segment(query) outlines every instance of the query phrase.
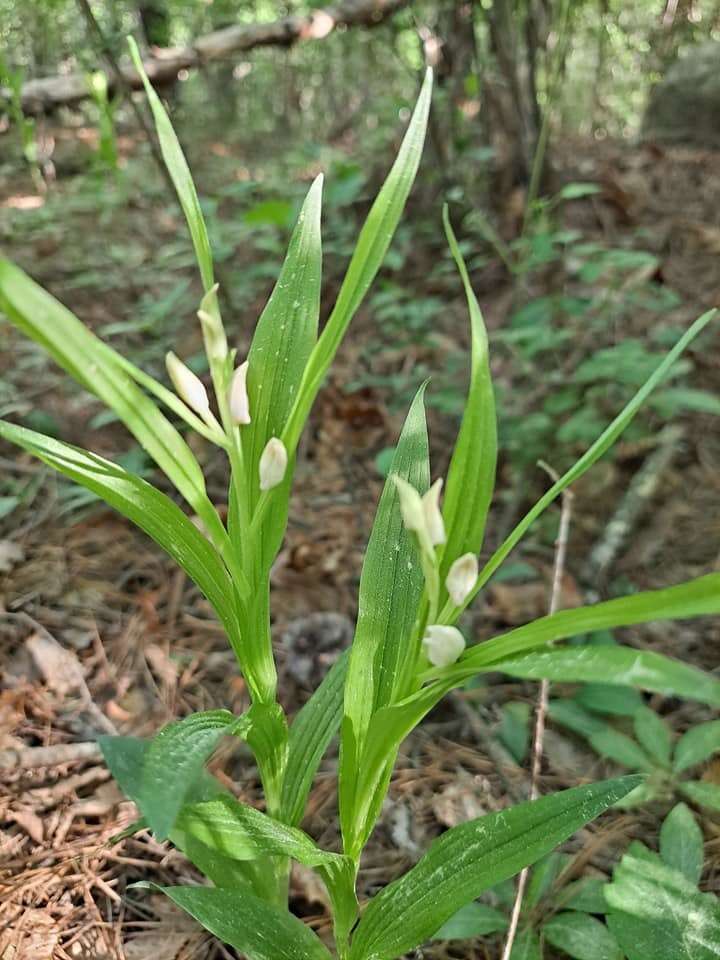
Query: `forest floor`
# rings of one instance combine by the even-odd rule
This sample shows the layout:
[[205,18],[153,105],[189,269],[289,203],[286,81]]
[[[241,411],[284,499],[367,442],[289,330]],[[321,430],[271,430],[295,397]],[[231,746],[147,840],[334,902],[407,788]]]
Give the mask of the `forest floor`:
[[[0,530],[0,825],[0,956],[5,960],[81,957],[168,960],[232,956],[158,894],[128,888],[141,879],[169,885],[198,879],[183,857],[144,832],[115,844],[108,842],[137,815],[112,781],[93,740],[99,732],[147,736],[172,717],[220,705],[239,712],[247,706],[247,691],[221,633],[202,597],[150,542],[117,516],[73,492],[24,455],[3,446]],[[457,282],[423,292],[425,264],[420,250],[403,277],[416,296],[438,295],[443,305],[436,338],[411,348],[379,337],[371,309],[362,309],[314,411],[300,454],[288,536],[273,573],[273,625],[284,706],[294,713],[352,633],[359,569],[381,482],[377,456],[394,442],[401,419],[392,384],[422,365],[443,367],[467,345],[465,309]],[[602,582],[587,583],[587,562],[640,469],[659,448],[651,435],[629,440],[577,485],[563,596],[565,606],[623,584],[638,588],[663,586],[720,568],[720,434],[714,414],[688,411],[674,418],[681,430]],[[695,149],[566,144],[561,156],[564,179],[598,182],[602,192],[571,205],[565,223],[590,239],[649,250],[658,258],[652,279],[679,294],[670,320],[679,327],[720,301],[720,155]],[[440,830],[527,795],[528,771],[497,744],[502,704],[535,702],[536,686],[496,676],[489,684],[455,694],[404,744],[385,808],[362,865],[361,894],[366,897],[410,865]],[[121,327],[153,291],[152,254],[171,247],[181,226],[178,216],[135,195],[99,215],[91,197],[83,205],[70,176],[55,183],[54,217],[44,216],[24,174],[0,186],[0,209],[12,219],[0,235],[4,255],[16,260],[97,330],[114,324],[130,350],[143,358],[144,330]],[[122,431],[29,347],[4,325],[0,366],[0,402],[5,413],[111,456],[128,448]],[[466,625],[481,638],[546,612],[556,515],[517,555],[533,575],[499,582],[477,603]],[[578,854],[571,870],[606,874],[631,837],[653,845],[668,804],[611,813],[579,833],[566,849]],[[720,626],[699,621],[623,631],[622,639],[640,648],[658,649],[717,671]],[[541,790],[549,791],[611,773],[613,768],[566,731],[550,727]],[[539,470],[519,485],[512,457],[501,457],[498,495],[488,534],[491,547],[545,481]],[[499,262],[490,256],[473,275],[492,341],[511,309],[511,288]],[[334,761],[329,757],[313,791],[304,828],[323,845],[337,846]],[[255,767],[243,747],[219,753],[211,768],[245,800],[260,803]],[[326,896],[312,873],[298,869],[292,877],[292,908],[322,933],[329,932]],[[717,332],[693,353],[692,386],[720,397],[720,343]],[[425,958],[498,958],[498,938],[423,947]],[[720,893],[720,816],[700,814],[709,862],[702,886]],[[442,472],[452,445],[451,416],[433,409],[430,418],[435,476]],[[710,714],[697,705],[656,697],[651,700],[678,733]],[[200,345],[188,310],[180,323],[163,320],[177,353],[190,356]],[[492,368],[506,396],[516,384],[511,351],[499,351]],[[202,446],[212,492],[222,498],[223,464]],[[617,331],[645,337],[648,317]],[[572,453],[555,447],[547,456],[563,468]],[[243,309],[251,317],[261,308],[267,288]],[[720,765],[708,765],[703,776],[720,784]],[[593,352],[593,343],[581,343],[573,364]],[[162,340],[150,361],[171,345]]]

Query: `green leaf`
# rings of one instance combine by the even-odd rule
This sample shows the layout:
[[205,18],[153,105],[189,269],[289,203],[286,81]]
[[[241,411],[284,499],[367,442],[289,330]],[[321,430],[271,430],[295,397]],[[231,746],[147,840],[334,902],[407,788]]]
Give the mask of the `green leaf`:
[[629,737],[607,725],[604,729],[592,733],[588,739],[593,748],[600,754],[623,766],[633,770],[648,772],[653,771],[653,763],[636,742]]
[[133,38],[129,37],[128,42],[134,64],[142,80],[153,115],[163,159],[174,185],[189,228],[204,287],[207,292],[214,284],[212,256],[208,235],[196,191],[188,165],[169,118],[159,98],[152,87],[143,66],[137,46]]
[[690,799],[695,803],[699,805],[715,811],[720,811],[720,785],[704,781],[686,781],[679,785],[680,790]]
[[672,366],[688,346],[716,316],[717,310],[710,310],[697,319],[683,335],[632,399],[578,461],[556,482],[515,527],[489,559],[480,573],[476,587],[467,603],[476,595],[518,543],[532,524],[565,489],[580,478],[614,443],[633,419],[655,387],[664,381]]
[[639,651],[629,647],[574,646],[528,654],[504,661],[496,662],[484,668],[484,673],[491,670],[529,679],[547,679],[559,682],[584,682],[601,672],[615,683],[623,683],[670,696],[679,696],[720,706],[720,681],[698,669],[651,651]]
[[[322,269],[320,225],[322,176],[318,176],[309,191],[299,215],[279,277],[257,324],[248,355],[247,387],[252,421],[241,431],[249,505],[252,511],[260,496],[258,467],[261,455],[269,438],[281,436],[296,398],[304,370],[317,337]],[[262,533],[262,568],[269,568],[280,546],[286,525],[289,495],[293,470],[289,467],[280,489],[274,490],[272,508],[266,513]]]
[[523,903],[525,909],[533,909],[548,894],[561,871],[567,864],[570,857],[558,851],[553,851],[536,863],[531,872]]
[[243,954],[250,960],[330,960],[330,954],[310,928],[288,912],[258,898],[242,889],[223,889],[204,887],[179,886],[161,888],[165,894],[218,938]]
[[321,760],[329,744],[339,727],[343,712],[343,693],[348,664],[349,652],[345,651],[328,672],[319,686],[294,719],[290,727],[287,764],[283,781],[281,810],[283,821],[295,826],[301,821],[313,780]]
[[587,710],[606,715],[633,716],[638,708],[643,705],[642,695],[635,689],[604,683],[592,683],[583,685],[574,697],[575,701]]
[[608,909],[608,924],[629,960],[716,960],[720,953],[720,906],[716,897],[698,892],[695,886],[680,873],[658,862],[644,858],[640,859],[627,853],[615,869],[613,882],[605,887],[605,893]]
[[239,658],[241,640],[233,584],[216,550],[172,500],[147,482],[99,456],[4,421],[0,421],[0,437],[20,446],[72,480],[90,490],[145,532],[171,556],[199,587],[215,609]]
[[361,303],[382,263],[395,231],[418,168],[423,147],[429,112],[432,88],[432,72],[428,70],[411,120],[394,164],[369,213],[361,232],[332,312],[308,362],[296,403],[283,439],[289,450],[294,450],[313,401],[351,320]]
[[353,939],[350,960],[372,957],[376,960],[390,960],[417,946],[429,937],[462,906],[474,899],[491,886],[511,876],[540,858],[622,797],[640,781],[638,777],[627,777],[564,791],[459,825],[439,837],[416,866],[373,898],[360,921]]
[[588,739],[593,733],[606,729],[607,724],[591,714],[572,700],[556,699],[549,702],[548,713],[553,721]]
[[519,931],[514,942],[510,955],[510,960],[542,960],[542,950],[539,938],[537,934],[532,927],[528,926]]
[[206,802],[183,806],[177,826],[191,834],[211,849],[217,850],[231,859],[245,860],[267,855],[290,857],[303,864],[312,867],[339,863],[344,859],[341,855],[321,850],[304,831],[286,825],[247,805],[229,796],[223,796]]
[[501,709],[502,719],[497,731],[498,738],[507,749],[518,764],[522,763],[526,756],[530,738],[530,707],[527,703],[517,701],[504,704]]
[[223,736],[232,733],[240,735],[247,732],[251,722],[248,714],[237,719],[227,710],[215,710],[194,714],[167,725],[151,740],[145,757],[139,806],[159,841],[167,838],[184,803],[189,787],[196,779]]
[[447,206],[443,210],[443,221],[448,242],[464,285],[471,321],[471,376],[469,392],[461,425],[447,475],[443,510],[447,538],[441,561],[441,578],[443,584],[451,563],[466,552],[478,553],[482,546],[487,516],[494,488],[497,453],[497,431],[494,396],[489,363],[488,340],[481,311],[470,282],[466,266],[449,220]]
[[605,879],[592,876],[586,876],[567,885],[559,892],[557,902],[562,909],[573,910],[593,914],[604,914],[606,909],[604,894]]
[[203,474],[192,452],[179,433],[155,405],[132,380],[124,368],[124,360],[110,347],[101,341],[68,310],[22,271],[8,261],[0,260],[0,307],[19,330],[42,346],[57,363],[86,389],[97,396],[115,412],[128,429],[202,519],[214,539],[221,539],[224,532],[218,516],[206,494]]
[[[467,667],[469,676],[472,664],[484,665],[556,641],[598,630],[610,629],[658,620],[684,618],[720,613],[720,574],[710,574],[665,589],[643,592],[589,606],[561,611],[538,619],[469,649],[455,666],[447,670],[459,674]],[[619,650],[627,652],[627,648],[611,645],[591,645],[581,648],[589,663],[595,653],[608,658],[597,662],[597,667],[603,662],[612,663],[615,652]],[[593,677],[582,678],[589,682],[599,676],[606,677],[607,682],[628,684],[628,679],[619,680],[603,673],[595,673]],[[713,703],[720,705],[720,683],[716,681],[708,688],[715,691]],[[697,669],[692,675],[701,678],[707,676]],[[637,672],[640,676],[642,663],[638,661]]]
[[662,767],[669,767],[672,750],[672,733],[667,724],[655,711],[646,706],[641,706],[634,715],[634,730],[638,741],[649,755]]
[[485,904],[474,901],[465,905],[446,922],[430,939],[439,940],[467,939],[484,936],[506,930],[508,926],[508,918],[500,911]]
[[615,937],[605,925],[595,918],[585,914],[568,912],[556,914],[543,925],[543,937],[551,944],[577,960],[623,960],[623,955]]
[[660,832],[660,854],[666,865],[680,872],[694,884],[698,884],[702,873],[704,854],[704,844],[702,830],[687,805],[681,802],[671,810],[663,822]]
[[678,773],[690,768],[704,761],[720,750],[720,719],[696,725],[684,734],[677,744],[674,756],[674,770]]
[[368,826],[358,814],[356,803],[369,801],[369,797],[355,797],[355,787],[369,724],[374,713],[394,700],[415,674],[416,649],[410,644],[424,581],[423,574],[412,535],[404,528],[394,476],[400,476],[424,494],[429,485],[428,439],[423,402],[424,386],[418,392],[410,409],[394,455],[392,467],[381,496],[362,568],[358,604],[359,614],[349,662],[345,686],[340,769],[340,810],[346,844],[354,835],[360,847],[364,841],[357,839],[356,830],[365,835]]

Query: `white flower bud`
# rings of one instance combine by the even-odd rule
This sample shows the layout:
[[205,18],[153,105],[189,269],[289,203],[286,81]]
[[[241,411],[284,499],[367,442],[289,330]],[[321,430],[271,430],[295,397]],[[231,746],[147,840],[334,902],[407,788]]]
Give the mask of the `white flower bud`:
[[197,315],[201,322],[206,353],[210,361],[221,361],[226,358],[228,351],[226,337],[218,306],[217,299],[218,284],[214,284],[203,297]]
[[454,605],[458,607],[463,604],[474,587],[477,580],[479,571],[477,557],[472,553],[467,553],[455,560],[449,569],[446,581],[447,591]]
[[248,366],[248,361],[244,361],[234,372],[230,387],[228,400],[230,415],[235,425],[249,424],[251,421],[246,383]]
[[210,409],[208,395],[202,382],[174,353],[168,352],[166,356],[166,368],[177,394],[190,408],[203,417],[208,414]]
[[264,491],[271,489],[280,484],[283,480],[286,472],[288,461],[287,451],[282,441],[273,436],[266,445],[260,458],[259,465],[260,489]]
[[445,543],[446,537],[444,523],[439,504],[440,495],[443,483],[443,479],[439,477],[422,498],[422,505],[425,517],[425,524],[431,544],[435,546]]
[[426,530],[426,520],[422,497],[413,486],[401,477],[394,475],[393,479],[397,489],[400,501],[400,508],[405,528],[422,536]]
[[429,625],[426,630],[422,643],[424,651],[431,664],[437,667],[445,667],[457,661],[465,649],[465,640],[459,629],[453,626],[439,625]]

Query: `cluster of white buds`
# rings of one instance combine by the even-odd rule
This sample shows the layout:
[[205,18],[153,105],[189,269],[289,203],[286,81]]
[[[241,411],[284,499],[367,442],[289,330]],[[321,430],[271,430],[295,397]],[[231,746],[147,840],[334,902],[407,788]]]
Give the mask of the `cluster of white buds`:
[[431,664],[437,667],[445,667],[457,661],[466,648],[465,639],[457,627],[445,625],[430,625],[426,629],[422,642],[424,652]]
[[[201,380],[173,352],[166,354],[167,371],[178,395],[189,407],[207,421],[214,421],[207,392]],[[260,490],[266,491],[278,486],[285,477],[288,461],[288,454],[284,444],[278,437],[272,437],[265,446],[258,465]],[[228,392],[228,410],[233,424],[237,426],[248,425],[251,421],[247,384],[248,361],[246,360],[234,371]],[[199,314],[206,334],[206,343],[211,342],[209,325],[216,323],[212,315],[201,310]],[[218,338],[217,348],[220,352],[223,348]],[[215,332],[222,329],[221,323],[219,328],[213,328]],[[225,343],[223,331],[221,343]]]

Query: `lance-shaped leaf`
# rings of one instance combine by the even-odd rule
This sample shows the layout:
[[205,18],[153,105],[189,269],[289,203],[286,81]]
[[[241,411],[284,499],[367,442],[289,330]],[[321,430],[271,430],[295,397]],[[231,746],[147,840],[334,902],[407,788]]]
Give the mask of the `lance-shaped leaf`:
[[510,675],[530,679],[546,679],[556,682],[591,682],[601,676],[610,683],[623,684],[671,696],[676,696],[720,706],[720,680],[699,669],[651,651],[640,651],[624,646],[590,646],[571,646],[529,654],[498,662],[484,669],[504,672]]
[[301,821],[313,780],[321,760],[329,744],[339,727],[343,712],[343,693],[348,664],[349,652],[345,651],[328,672],[319,686],[294,719],[290,727],[287,762],[283,780],[282,797],[282,819],[289,824],[296,825]]
[[[311,187],[300,212],[278,280],[257,324],[248,356],[247,384],[251,421],[242,431],[248,503],[252,511],[260,495],[258,467],[261,455],[269,439],[281,437],[293,405],[296,401],[302,376],[317,337],[320,302],[322,260],[320,222],[322,190],[322,176],[318,176]],[[264,569],[272,564],[285,530],[293,464],[291,459],[282,484],[274,490],[272,507],[266,514],[261,533]]]
[[113,410],[205,523],[209,533],[218,541],[224,537],[224,531],[216,511],[206,495],[203,474],[192,452],[179,433],[123,369],[123,362],[112,348],[101,341],[67,309],[16,266],[0,259],[0,307],[19,330],[42,346],[59,365]]
[[659,841],[661,858],[666,865],[680,872],[695,884],[699,884],[702,875],[704,856],[704,839],[702,831],[690,809],[681,801],[667,815],[661,827]]
[[463,283],[469,309],[471,325],[471,375],[469,392],[459,433],[448,471],[443,508],[447,538],[441,565],[441,578],[443,582],[453,560],[468,552],[476,554],[481,550],[487,516],[493,493],[497,455],[497,431],[494,396],[489,363],[488,338],[479,304],[472,288],[466,266],[449,220],[447,207],[444,207],[443,218],[447,239]]
[[424,388],[420,388],[414,400],[399,440],[379,504],[363,565],[359,591],[358,620],[350,657],[345,687],[340,776],[340,805],[346,843],[355,829],[354,792],[358,768],[372,714],[393,699],[409,672],[414,673],[416,652],[411,645],[411,636],[423,587],[423,574],[412,536],[404,527],[394,476],[401,477],[423,494],[429,486],[428,440],[423,401]]
[[654,389],[665,380],[675,362],[689,345],[717,315],[717,310],[712,309],[699,317],[682,336],[631,400],[576,463],[548,490],[515,527],[493,554],[480,572],[476,587],[466,602],[466,606],[502,564],[533,523],[558,496],[581,476],[610,449],[638,412]]
[[[465,677],[471,676],[476,668],[482,668],[559,640],[594,631],[610,629],[658,620],[686,618],[720,613],[720,574],[710,574],[669,588],[644,592],[592,605],[559,612],[539,619],[470,648],[455,665],[442,671],[432,671],[431,675]],[[600,673],[594,679],[601,677],[608,683],[618,682]]]
[[685,781],[680,784],[679,788],[689,799],[695,803],[715,811],[720,812],[720,785],[707,781]]
[[714,720],[704,723],[695,725],[683,735],[676,745],[673,764],[675,771],[679,773],[707,759],[715,753],[720,751],[720,720]]
[[194,783],[223,736],[231,733],[246,737],[252,721],[249,713],[237,718],[227,710],[214,710],[194,714],[166,726],[151,740],[145,756],[139,805],[157,839],[164,840],[168,836],[184,803],[190,786]]
[[458,910],[490,887],[508,878],[539,859],[621,798],[640,782],[639,777],[626,777],[564,791],[459,825],[451,829],[435,840],[418,864],[383,890],[369,903],[353,938],[350,960],[391,960],[414,948],[430,937]]
[[179,886],[161,888],[165,894],[218,938],[233,947],[250,960],[331,960],[331,955],[318,938],[305,924],[291,914],[241,889],[223,889],[204,887]]
[[713,895],[700,893],[694,884],[679,872],[664,865],[655,858],[637,857],[627,853],[615,869],[612,883],[605,886],[605,895],[608,906],[608,924],[628,960],[715,960],[720,954],[720,901]]
[[159,98],[152,87],[145,71],[134,39],[127,38],[132,58],[144,85],[155,123],[162,156],[174,185],[189,228],[197,260],[205,290],[209,290],[214,282],[212,256],[206,227],[191,174],[186,160],[169,118]]
[[397,157],[365,221],[334,307],[325,327],[309,359],[295,406],[283,437],[289,450],[294,450],[303,426],[318,390],[351,320],[361,303],[381,265],[393,236],[417,172],[423,147],[429,112],[432,88],[432,72],[428,70],[419,97]]
[[227,632],[236,654],[240,655],[240,636],[232,581],[216,550],[173,501],[150,484],[114,463],[99,456],[5,421],[0,421],[0,437],[21,447],[69,478],[90,490],[145,532],[173,558],[199,587],[213,606]]

